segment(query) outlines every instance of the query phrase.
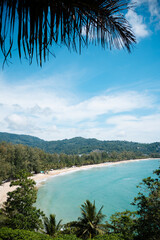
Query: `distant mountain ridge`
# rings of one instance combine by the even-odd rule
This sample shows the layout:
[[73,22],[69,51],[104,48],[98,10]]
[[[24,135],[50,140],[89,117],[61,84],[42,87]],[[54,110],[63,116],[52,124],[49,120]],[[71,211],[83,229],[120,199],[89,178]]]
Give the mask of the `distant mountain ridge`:
[[21,144],[33,147],[37,147],[47,152],[52,153],[78,154],[89,153],[93,151],[101,151],[112,152],[114,151],[119,152],[126,151],[141,152],[144,154],[156,153],[160,153],[160,142],[157,142],[149,144],[139,143],[135,142],[121,141],[101,141],[93,138],[91,139],[86,139],[81,137],[77,137],[70,139],[61,140],[53,141],[46,141],[41,139],[37,137],[26,135],[12,134],[10,133],[0,132],[0,142],[5,141],[5,142],[9,142],[15,144]]

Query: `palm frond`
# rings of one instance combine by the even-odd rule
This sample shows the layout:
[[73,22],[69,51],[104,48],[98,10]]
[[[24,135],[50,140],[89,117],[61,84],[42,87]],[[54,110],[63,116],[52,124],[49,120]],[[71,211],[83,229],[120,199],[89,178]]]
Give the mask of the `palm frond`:
[[[31,64],[35,53],[37,62],[42,67],[42,62],[46,60],[49,53],[54,54],[54,45],[65,45],[70,50],[72,49],[81,52],[81,48],[88,45],[90,43],[100,44],[103,48],[107,47],[111,49],[112,47],[121,48],[125,48],[130,52],[132,44],[136,42],[135,37],[128,22],[125,17],[125,10],[131,7],[128,3],[128,0],[0,0],[0,44],[1,50],[5,58],[11,53],[13,42],[17,41],[19,57],[21,59],[23,55],[28,58]],[[9,41],[9,46],[6,47],[5,41]]]
[[99,234],[103,234],[104,232],[104,228],[102,224],[101,224],[105,216],[102,212],[103,206],[100,208],[98,212],[97,212],[95,204],[95,200],[93,203],[88,200],[81,205],[81,217],[78,218],[78,221],[73,223],[72,226],[76,228],[77,228],[77,236],[78,236],[84,239],[88,238],[89,236],[92,237],[96,236],[99,232]]
[[44,224],[45,232],[50,235],[53,236],[57,233],[56,232],[60,230],[61,226],[61,224],[62,220],[59,221],[57,225],[56,220],[56,215],[54,214],[50,214],[49,218],[45,217],[44,220]]

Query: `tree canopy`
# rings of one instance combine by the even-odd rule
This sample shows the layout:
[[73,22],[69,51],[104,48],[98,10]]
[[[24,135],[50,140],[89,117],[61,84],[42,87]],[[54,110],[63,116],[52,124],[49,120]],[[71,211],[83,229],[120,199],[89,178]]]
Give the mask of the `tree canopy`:
[[160,167],[155,171],[154,172],[155,176],[154,177],[150,177],[143,179],[142,183],[139,186],[141,190],[138,195],[134,200],[133,204],[137,206],[138,212],[137,210],[138,215],[137,226],[138,235],[136,239],[147,240],[158,240],[160,236]]
[[8,218],[7,223],[8,226],[14,229],[35,230],[37,230],[42,227],[42,220],[39,218],[44,215],[42,211],[36,209],[33,205],[36,201],[37,196],[37,192],[35,188],[35,182],[31,179],[28,178],[28,174],[24,171],[22,171],[16,176],[17,180],[11,182],[10,186],[17,186],[16,190],[13,191],[8,193],[8,197],[3,210],[7,218]]
[[81,217],[78,218],[78,221],[71,223],[71,228],[72,226],[76,228],[76,232],[77,236],[82,238],[83,239],[90,239],[99,234],[104,234],[102,223],[102,222],[105,217],[105,216],[102,212],[103,205],[97,213],[95,202],[93,203],[88,200],[87,199],[85,203],[81,205]]
[[42,66],[42,62],[46,60],[50,53],[54,55],[54,50],[53,45],[65,45],[69,50],[73,50],[81,52],[81,47],[86,46],[90,43],[100,44],[103,48],[107,47],[110,48],[114,47],[119,48],[126,48],[129,52],[131,49],[131,45],[136,42],[136,40],[129,23],[125,17],[125,11],[131,7],[128,0],[77,0],[20,0],[0,0],[0,46],[6,62],[8,56],[12,56],[13,47],[16,41],[18,48],[19,57],[21,60],[22,54],[32,63],[32,60],[35,54],[38,65]]
[[127,211],[121,212],[116,212],[116,213],[111,215],[110,219],[110,223],[106,222],[106,226],[109,230],[110,227],[110,231],[116,234],[120,234],[123,240],[133,240],[135,237],[137,233],[136,230],[136,223],[137,219],[134,212],[132,212],[125,210]]
[[[13,179],[15,174],[16,174],[22,169],[28,172],[32,172],[39,173],[40,171],[44,171],[52,169],[58,169],[66,167],[78,166],[108,162],[120,161],[126,159],[136,159],[152,157],[160,157],[159,149],[159,143],[150,144],[150,145],[122,142],[106,142],[106,146],[97,140],[94,144],[89,139],[83,143],[74,141],[70,141],[65,145],[66,141],[59,141],[61,142],[54,146],[57,151],[61,151],[60,144],[66,147],[65,148],[66,152],[71,152],[87,151],[93,149],[98,149],[88,154],[72,154],[68,155],[63,153],[59,154],[55,153],[51,154],[45,152],[40,149],[26,146],[19,144],[14,145],[9,143],[4,142],[0,143],[0,184],[4,181]],[[97,150],[103,148],[106,150]]]
[[56,219],[56,215],[54,214],[50,214],[49,218],[45,217],[44,220],[44,225],[45,231],[48,235],[53,236],[55,236],[56,232],[60,231],[61,227],[61,224],[62,220],[60,220],[57,224]]

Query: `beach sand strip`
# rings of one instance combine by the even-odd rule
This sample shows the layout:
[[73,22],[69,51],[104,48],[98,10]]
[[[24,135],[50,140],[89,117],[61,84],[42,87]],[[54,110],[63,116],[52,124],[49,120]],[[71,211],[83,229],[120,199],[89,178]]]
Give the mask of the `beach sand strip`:
[[[126,160],[114,162],[109,162],[97,164],[91,165],[86,165],[78,167],[74,166],[70,168],[59,169],[57,170],[48,171],[48,172],[44,174],[45,173],[39,173],[32,176],[31,179],[32,179],[36,182],[36,186],[39,187],[40,187],[42,183],[46,181],[48,179],[54,176],[60,175],[68,173],[71,173],[76,171],[85,170],[92,168],[103,167],[115,165],[125,163],[138,161],[147,160],[155,160],[152,158],[153,159],[147,158],[149,159],[144,159]],[[16,186],[10,187],[10,182],[3,183],[5,184],[0,185],[0,208],[1,208],[3,204],[7,199],[7,193],[15,190],[16,188]]]

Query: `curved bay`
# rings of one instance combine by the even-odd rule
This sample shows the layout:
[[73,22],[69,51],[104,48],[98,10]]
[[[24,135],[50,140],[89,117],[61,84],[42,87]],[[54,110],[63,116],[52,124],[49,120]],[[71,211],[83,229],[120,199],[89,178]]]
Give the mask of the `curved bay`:
[[93,168],[70,173],[65,175],[60,175],[49,179],[39,188],[38,192],[38,196],[36,206],[45,212],[46,216],[51,213],[55,213],[58,219],[63,219],[63,223],[74,220],[76,220],[79,215],[80,217],[80,205],[87,199],[91,200],[91,201],[95,200],[97,208],[99,208],[103,205],[104,206],[103,213],[107,215],[107,220],[110,215],[118,211],[130,210],[134,210],[134,207],[130,205],[134,198],[137,194],[139,190],[135,187],[140,183],[143,178],[153,175],[153,171],[157,169],[160,164],[160,160],[141,160],[141,161],[122,163],[116,165],[104,167]]

